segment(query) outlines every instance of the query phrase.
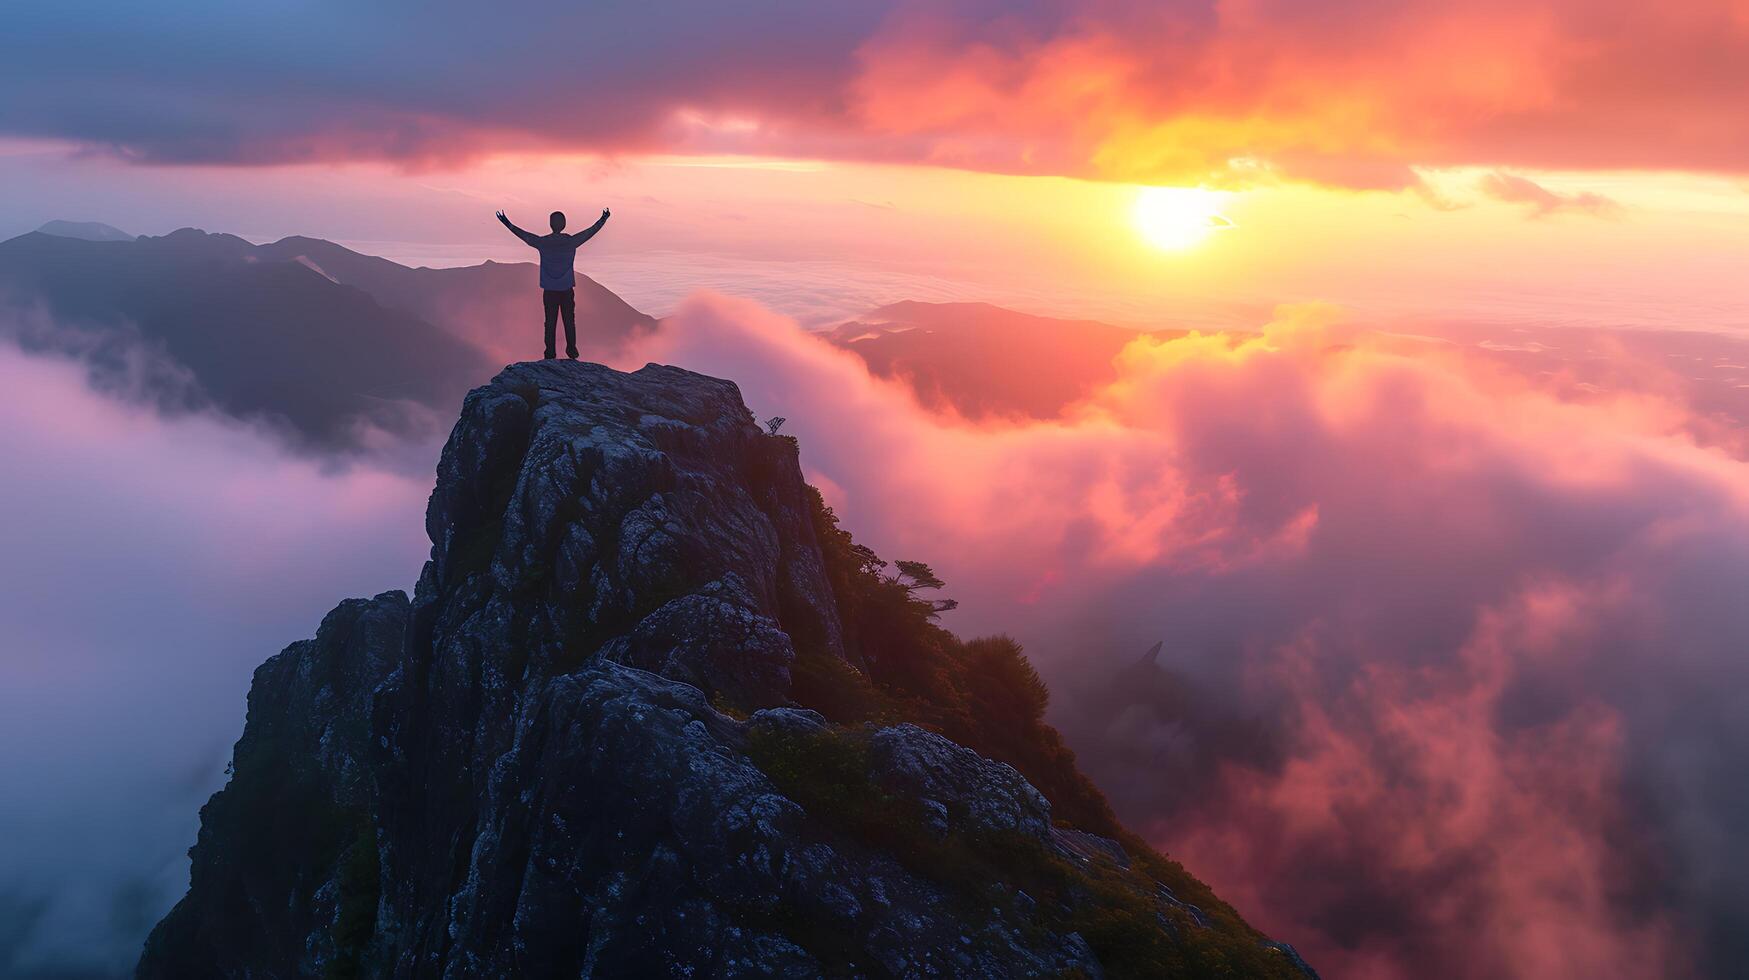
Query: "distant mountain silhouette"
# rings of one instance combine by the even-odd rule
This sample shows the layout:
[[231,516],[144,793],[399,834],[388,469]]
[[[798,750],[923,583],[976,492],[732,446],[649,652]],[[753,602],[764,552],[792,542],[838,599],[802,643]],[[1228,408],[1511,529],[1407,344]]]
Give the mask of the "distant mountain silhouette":
[[48,235],[92,241],[132,241],[136,236],[110,225],[100,222],[82,222],[59,220],[52,220],[39,227],[37,231]]
[[[170,407],[212,406],[234,416],[271,422],[308,449],[349,449],[362,445],[372,428],[403,436],[429,432],[432,418],[448,415],[480,374],[538,351],[540,309],[533,266],[490,264],[458,269],[411,269],[318,239],[291,238],[260,247],[236,236],[184,228],[168,235],[123,241],[94,241],[35,232],[0,243],[0,301],[24,314],[7,318],[20,344],[85,357],[97,381]],[[603,288],[579,277],[579,328],[594,352],[609,349],[655,323]],[[169,362],[142,373],[136,352],[141,345]]]
[[[542,312],[537,289],[537,271],[533,263],[484,263],[475,266],[448,268],[409,268],[383,258],[362,254],[325,240],[296,236],[258,247],[257,253],[263,260],[292,261],[302,257],[333,281],[365,290],[384,305],[406,310],[489,352],[497,362],[524,360],[538,353]],[[655,327],[655,319],[631,307],[617,295],[580,273],[576,285],[579,344],[587,357],[599,358]]]
[[908,301],[881,307],[862,318],[838,326],[826,335],[832,342],[861,356],[875,375],[906,380],[926,407],[952,410],[971,418],[1011,416],[1051,418],[1113,375],[1113,357],[1143,332],[1095,321],[1058,319],[1027,314],[983,303],[931,303]]

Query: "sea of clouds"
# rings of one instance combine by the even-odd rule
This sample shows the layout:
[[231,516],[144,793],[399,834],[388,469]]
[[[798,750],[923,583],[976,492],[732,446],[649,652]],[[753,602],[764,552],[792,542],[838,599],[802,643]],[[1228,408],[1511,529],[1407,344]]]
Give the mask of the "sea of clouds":
[[274,432],[207,413],[171,412],[94,392],[86,364],[0,346],[0,459],[8,460],[0,487],[0,719],[0,976],[130,975],[146,932],[185,890],[199,807],[223,782],[231,746],[241,729],[250,674],[261,661],[312,630],[337,599],[411,585],[425,551],[421,514],[431,478],[368,465],[348,465],[292,455]]
[[[962,605],[948,623],[964,635],[1002,631],[1021,638],[1057,693],[1052,713],[1126,820],[1330,975],[1367,978],[1713,974],[1745,952],[1744,824],[1749,612],[1737,597],[1749,565],[1749,466],[1669,398],[1572,391],[1450,346],[1385,343],[1340,328],[1337,310],[1292,307],[1248,334],[1137,340],[1116,362],[1113,380],[1056,420],[976,424],[920,409],[908,391],[757,304],[705,294],[690,300],[619,367],[657,360],[736,380],[758,416],[785,415],[806,468],[852,531],[886,557],[931,561]],[[0,672],[0,972],[126,972],[146,931],[183,889],[199,804],[220,782],[253,667],[315,626],[338,599],[408,585],[426,549],[421,526],[429,475],[407,475],[406,450],[327,459],[290,452],[272,431],[199,411],[167,411],[95,391],[80,361],[0,349],[0,455],[14,462],[0,488],[0,620],[8,625]],[[1192,712],[1135,703],[1116,713],[1092,694],[1163,638],[1162,662],[1195,698]],[[1266,749],[1231,735],[1248,725]]]
[[[1749,613],[1739,596],[1749,568],[1749,466],[1678,403],[1640,390],[1580,393],[1449,346],[1392,343],[1339,329],[1339,310],[1289,307],[1254,334],[1136,341],[1117,360],[1114,380],[1054,421],[976,426],[919,409],[902,386],[871,378],[858,359],[799,334],[792,324],[749,303],[703,297],[682,308],[643,355],[735,379],[757,413],[787,416],[807,468],[854,532],[885,556],[930,560],[964,605],[951,625],[963,633],[1006,631],[1020,638],[1059,694],[1054,715],[1125,819],[1210,882],[1258,924],[1340,977],[1679,976],[1741,961],[1746,886],[1724,869],[1749,866],[1749,850],[1733,829],[1749,818],[1743,775],[1749,754]],[[1075,699],[1163,637],[1166,662],[1212,710],[1103,714],[1110,702]],[[1271,747],[1226,744],[1235,726],[1205,720],[1243,718]]]

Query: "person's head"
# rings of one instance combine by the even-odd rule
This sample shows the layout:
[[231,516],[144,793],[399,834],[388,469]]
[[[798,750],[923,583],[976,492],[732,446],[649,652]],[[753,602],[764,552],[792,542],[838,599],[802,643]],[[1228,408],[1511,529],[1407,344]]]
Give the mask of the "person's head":
[[556,233],[563,231],[566,225],[566,217],[562,211],[555,211],[550,214],[549,220],[552,231]]

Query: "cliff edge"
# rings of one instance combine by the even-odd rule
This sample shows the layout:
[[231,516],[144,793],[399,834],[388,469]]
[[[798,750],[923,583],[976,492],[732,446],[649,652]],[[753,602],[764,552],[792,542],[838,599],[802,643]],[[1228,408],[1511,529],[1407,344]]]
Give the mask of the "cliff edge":
[[913,567],[898,576],[849,537],[801,476],[795,442],[757,427],[732,383],[653,364],[629,375],[585,362],[515,364],[469,395],[442,455],[425,522],[434,547],[411,600],[400,591],[341,603],[310,640],[295,643],[257,669],[230,782],[203,807],[188,893],[150,935],[138,971],[142,977],[254,976],[1314,976],[1291,948],[1267,941],[1186,872],[1123,831],[1042,718],[1045,692],[1016,646],[1002,639],[963,642],[935,626]]

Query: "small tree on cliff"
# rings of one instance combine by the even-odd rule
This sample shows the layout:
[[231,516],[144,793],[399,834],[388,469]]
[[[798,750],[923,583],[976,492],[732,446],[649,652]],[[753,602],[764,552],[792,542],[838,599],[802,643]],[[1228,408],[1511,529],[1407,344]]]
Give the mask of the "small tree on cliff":
[[899,560],[895,562],[898,572],[888,580],[904,589],[908,597],[914,601],[927,604],[931,610],[929,614],[932,618],[940,613],[957,608],[957,599],[924,599],[915,594],[920,590],[937,590],[945,587],[945,583],[936,575],[928,564],[918,561]]

